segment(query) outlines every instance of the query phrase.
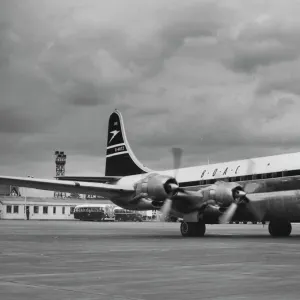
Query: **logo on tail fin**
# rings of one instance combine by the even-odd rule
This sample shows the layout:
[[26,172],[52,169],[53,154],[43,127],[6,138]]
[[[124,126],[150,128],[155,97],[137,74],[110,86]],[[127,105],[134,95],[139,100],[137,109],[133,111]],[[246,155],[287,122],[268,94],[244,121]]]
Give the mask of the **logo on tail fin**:
[[114,131],[110,131],[110,132],[112,135],[111,139],[109,140],[109,144],[120,131],[116,130],[112,130]]
[[112,113],[109,119],[108,129],[107,142],[107,147],[109,148],[115,145],[119,145],[124,143],[124,139],[121,126],[121,122],[120,117],[117,112],[113,112],[115,113]]

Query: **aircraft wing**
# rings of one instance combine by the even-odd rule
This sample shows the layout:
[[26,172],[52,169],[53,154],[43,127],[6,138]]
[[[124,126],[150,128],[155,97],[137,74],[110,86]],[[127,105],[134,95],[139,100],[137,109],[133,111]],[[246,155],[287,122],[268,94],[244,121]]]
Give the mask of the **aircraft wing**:
[[111,184],[91,182],[73,181],[62,180],[33,178],[23,177],[0,176],[0,184],[5,184],[37,189],[54,191],[74,193],[89,194],[96,194],[108,198],[130,196],[134,192],[134,188]]
[[58,176],[56,177],[58,180],[69,181],[78,181],[87,182],[106,183],[113,184],[115,183],[123,177],[117,176],[105,176],[101,177],[83,176]]

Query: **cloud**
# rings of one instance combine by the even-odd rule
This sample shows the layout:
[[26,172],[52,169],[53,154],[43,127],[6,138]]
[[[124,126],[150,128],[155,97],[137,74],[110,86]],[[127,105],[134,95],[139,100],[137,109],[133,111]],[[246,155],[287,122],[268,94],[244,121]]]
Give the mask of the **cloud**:
[[123,113],[128,138],[134,151],[141,160],[150,167],[161,169],[173,166],[169,150],[173,145],[185,148],[185,165],[191,165],[206,162],[209,155],[211,162],[279,153],[283,151],[298,151],[300,147],[297,129],[300,125],[297,114],[299,110],[299,66],[298,43],[299,25],[296,21],[298,6],[275,1],[265,4],[260,1],[241,2],[161,0],[151,1],[132,0],[128,1],[63,1],[29,0],[25,2],[12,0],[6,6],[0,3],[0,77],[0,172],[13,175],[54,176],[53,152],[58,148],[68,154],[67,173],[103,173],[106,142],[107,122],[110,114],[116,107]]
[[236,36],[234,36],[232,40],[228,40],[227,43],[231,43],[233,44],[228,46],[231,48],[231,55],[224,60],[224,64],[228,67],[237,72],[253,73],[261,67],[265,67],[283,62],[296,60],[299,56],[299,51],[298,51],[300,44],[297,38],[300,32],[300,25],[290,21],[275,19],[271,17],[265,17],[267,18],[260,19],[244,24]]
[[278,65],[272,66],[262,71],[260,75],[259,74],[260,79],[257,86],[256,90],[256,94],[259,96],[269,95],[275,92],[284,93],[289,94],[300,95],[300,91],[298,83],[300,79],[300,74],[299,70],[300,64],[300,59],[293,62],[286,62]]
[[68,87],[68,92],[67,90],[64,96],[69,98],[66,98],[67,102],[68,103],[77,106],[96,106],[100,104],[104,104],[109,102],[109,99],[105,93],[101,93],[101,89],[100,89],[92,83],[87,81],[88,82],[81,81],[73,82]]
[[34,120],[31,119],[26,116],[20,112],[16,111],[11,107],[9,108],[0,108],[0,133],[32,133],[37,132],[42,129],[41,128],[37,126],[37,125]]

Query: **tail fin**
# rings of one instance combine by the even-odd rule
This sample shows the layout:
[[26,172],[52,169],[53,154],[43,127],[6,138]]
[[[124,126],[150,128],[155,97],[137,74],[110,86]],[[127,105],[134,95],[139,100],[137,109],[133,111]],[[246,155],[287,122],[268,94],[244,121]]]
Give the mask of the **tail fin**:
[[144,173],[152,171],[151,170],[143,166],[138,160],[133,153],[127,140],[124,126],[123,119],[121,113],[116,109],[110,116],[108,126],[107,144],[105,176],[123,176],[134,175]]

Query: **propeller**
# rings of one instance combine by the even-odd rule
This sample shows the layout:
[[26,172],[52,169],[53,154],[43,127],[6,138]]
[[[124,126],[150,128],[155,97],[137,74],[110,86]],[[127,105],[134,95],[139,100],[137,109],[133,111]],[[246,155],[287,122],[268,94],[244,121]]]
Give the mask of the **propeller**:
[[170,211],[172,206],[172,200],[168,198],[167,198],[164,203],[160,210],[162,214],[161,219],[163,222],[169,214]]
[[247,195],[247,206],[252,213],[258,221],[260,221],[262,220],[264,216],[264,212],[260,206],[259,207],[259,203],[261,200],[261,196],[258,196],[258,194],[251,194]]
[[235,213],[237,209],[238,205],[237,203],[233,202],[223,214],[224,215],[220,216],[219,221],[222,225],[223,224],[227,223],[231,220]]
[[254,206],[255,196],[254,194],[247,195],[243,190],[234,190],[233,193],[234,200],[233,202],[227,209],[219,219],[220,223],[223,224],[230,222],[234,215],[238,207],[241,203],[246,202],[246,204],[248,208],[253,214],[257,220],[261,220],[262,218],[262,212]]
[[220,223],[223,224],[224,224],[230,221],[233,217],[237,209],[239,204],[245,199],[246,199],[246,193],[243,191],[238,189],[234,189],[236,190],[233,190],[233,196],[234,200],[231,204],[219,219]]
[[[172,148],[173,163],[174,175],[175,180],[176,180],[178,173],[178,171],[181,165],[181,161],[183,150],[180,148]],[[161,220],[165,220],[165,219],[169,214],[171,210],[172,206],[172,199],[168,198],[164,201],[164,203],[162,207],[161,206],[160,212],[162,213],[162,217]],[[187,192],[178,186],[180,185],[174,183],[170,183],[172,184],[169,184],[169,188],[175,193],[179,191],[185,193]]]

